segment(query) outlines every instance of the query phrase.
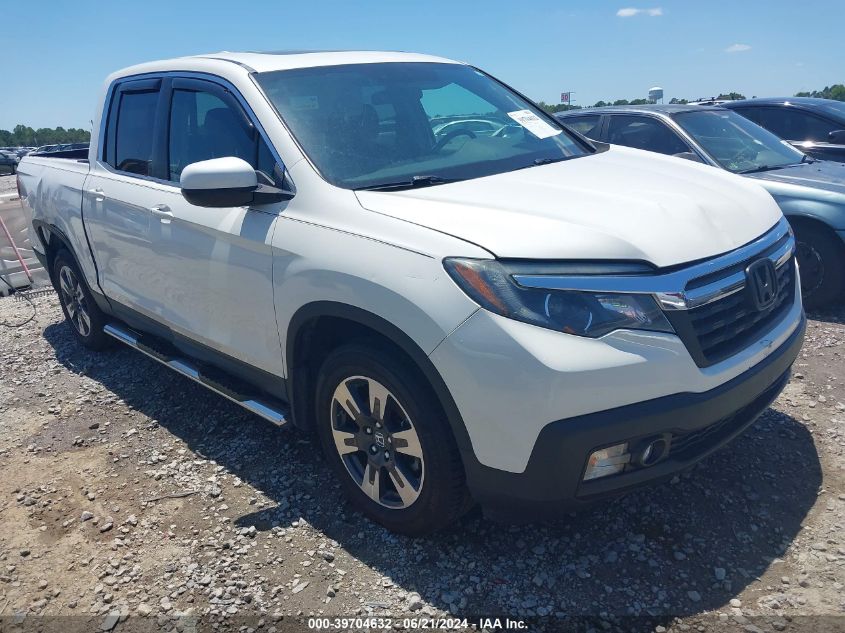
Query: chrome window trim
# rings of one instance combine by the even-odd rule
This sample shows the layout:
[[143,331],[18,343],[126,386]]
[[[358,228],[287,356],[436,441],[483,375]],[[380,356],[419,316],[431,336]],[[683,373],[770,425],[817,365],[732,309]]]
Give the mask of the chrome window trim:
[[740,291],[745,287],[745,276],[742,270],[695,289],[686,290],[687,285],[694,280],[734,266],[769,248],[789,234],[785,244],[769,256],[777,269],[787,263],[794,254],[795,244],[791,229],[786,219],[782,218],[772,229],[762,236],[742,247],[703,262],[672,272],[653,275],[593,275],[571,276],[536,275],[513,275],[513,279],[522,287],[553,290],[641,294],[652,294],[663,310],[687,310],[702,306]]

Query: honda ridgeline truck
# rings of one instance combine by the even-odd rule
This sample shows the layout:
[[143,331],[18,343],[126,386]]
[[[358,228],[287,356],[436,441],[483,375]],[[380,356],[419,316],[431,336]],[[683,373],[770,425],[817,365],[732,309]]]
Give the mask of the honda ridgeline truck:
[[33,245],[52,276],[66,318],[83,345],[98,350],[115,338],[270,421],[316,431],[329,466],[356,508],[392,530],[416,536],[449,524],[475,502],[496,518],[545,516],[676,473],[708,455],[745,430],[785,386],[805,329],[791,230],[770,195],[751,181],[676,158],[588,141],[563,127],[519,93],[470,65],[425,55],[372,52],[315,52],[282,54],[220,53],[145,64],[114,73],[106,81],[88,155],[26,156],[19,165],[20,198],[32,214]]

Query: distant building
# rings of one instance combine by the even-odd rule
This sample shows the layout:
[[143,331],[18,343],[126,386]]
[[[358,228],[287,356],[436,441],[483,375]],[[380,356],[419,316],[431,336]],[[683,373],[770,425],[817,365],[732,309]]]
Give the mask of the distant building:
[[659,87],[652,87],[648,92],[648,97],[649,101],[656,103],[662,103],[664,96],[664,92],[663,88]]

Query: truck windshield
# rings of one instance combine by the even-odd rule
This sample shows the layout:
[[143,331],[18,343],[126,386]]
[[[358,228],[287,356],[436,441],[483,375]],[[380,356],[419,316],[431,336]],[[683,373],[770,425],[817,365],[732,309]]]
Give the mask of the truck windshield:
[[285,70],[256,74],[258,83],[314,165],[328,182],[347,189],[395,189],[407,186],[428,186],[500,173],[584,155],[588,150],[532,104],[481,72],[467,65],[443,63],[370,63]]
[[673,116],[678,124],[691,136],[724,168],[735,173],[747,173],[775,169],[801,163],[805,155],[770,132],[735,112],[726,110],[706,110],[708,111],[682,112]]

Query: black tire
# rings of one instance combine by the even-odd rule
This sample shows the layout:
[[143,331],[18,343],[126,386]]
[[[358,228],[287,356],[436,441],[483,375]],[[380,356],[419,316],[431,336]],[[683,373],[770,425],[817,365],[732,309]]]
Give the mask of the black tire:
[[93,298],[84,278],[70,253],[63,248],[57,254],[53,263],[53,272],[54,286],[58,294],[63,313],[76,338],[86,347],[93,350],[102,350],[109,346],[113,340],[102,330],[108,321],[107,315],[100,310]]
[[818,309],[845,298],[845,244],[829,229],[809,224],[797,224],[794,227],[797,246],[797,257],[800,270],[803,302],[807,309]]
[[[410,536],[424,536],[453,523],[471,507],[461,458],[445,416],[430,387],[418,372],[391,354],[379,349],[377,344],[354,343],[336,349],[326,358],[318,374],[315,393],[317,433],[327,460],[353,506],[364,515],[392,531]],[[350,424],[354,432],[363,427],[344,411],[338,412],[335,391],[342,384],[352,385],[351,389],[358,389],[351,381],[358,380],[365,386],[370,379],[386,388],[390,395],[390,416],[385,412],[383,430],[391,426],[406,413],[418,440],[420,453],[419,466],[416,458],[402,454],[404,441],[398,439],[392,444],[395,434],[387,433],[387,447],[398,449],[392,453],[393,463],[386,463],[375,477],[381,478],[386,504],[393,495],[394,502],[402,503],[393,468],[408,472],[414,469],[420,478],[415,500],[404,507],[386,507],[365,493],[361,483],[355,480],[347,464],[364,460],[363,473],[370,467],[370,456],[363,449],[342,458],[335,439],[335,425]],[[364,414],[360,419],[372,420],[381,417],[376,413],[375,418]],[[362,402],[369,413],[368,395]]]

